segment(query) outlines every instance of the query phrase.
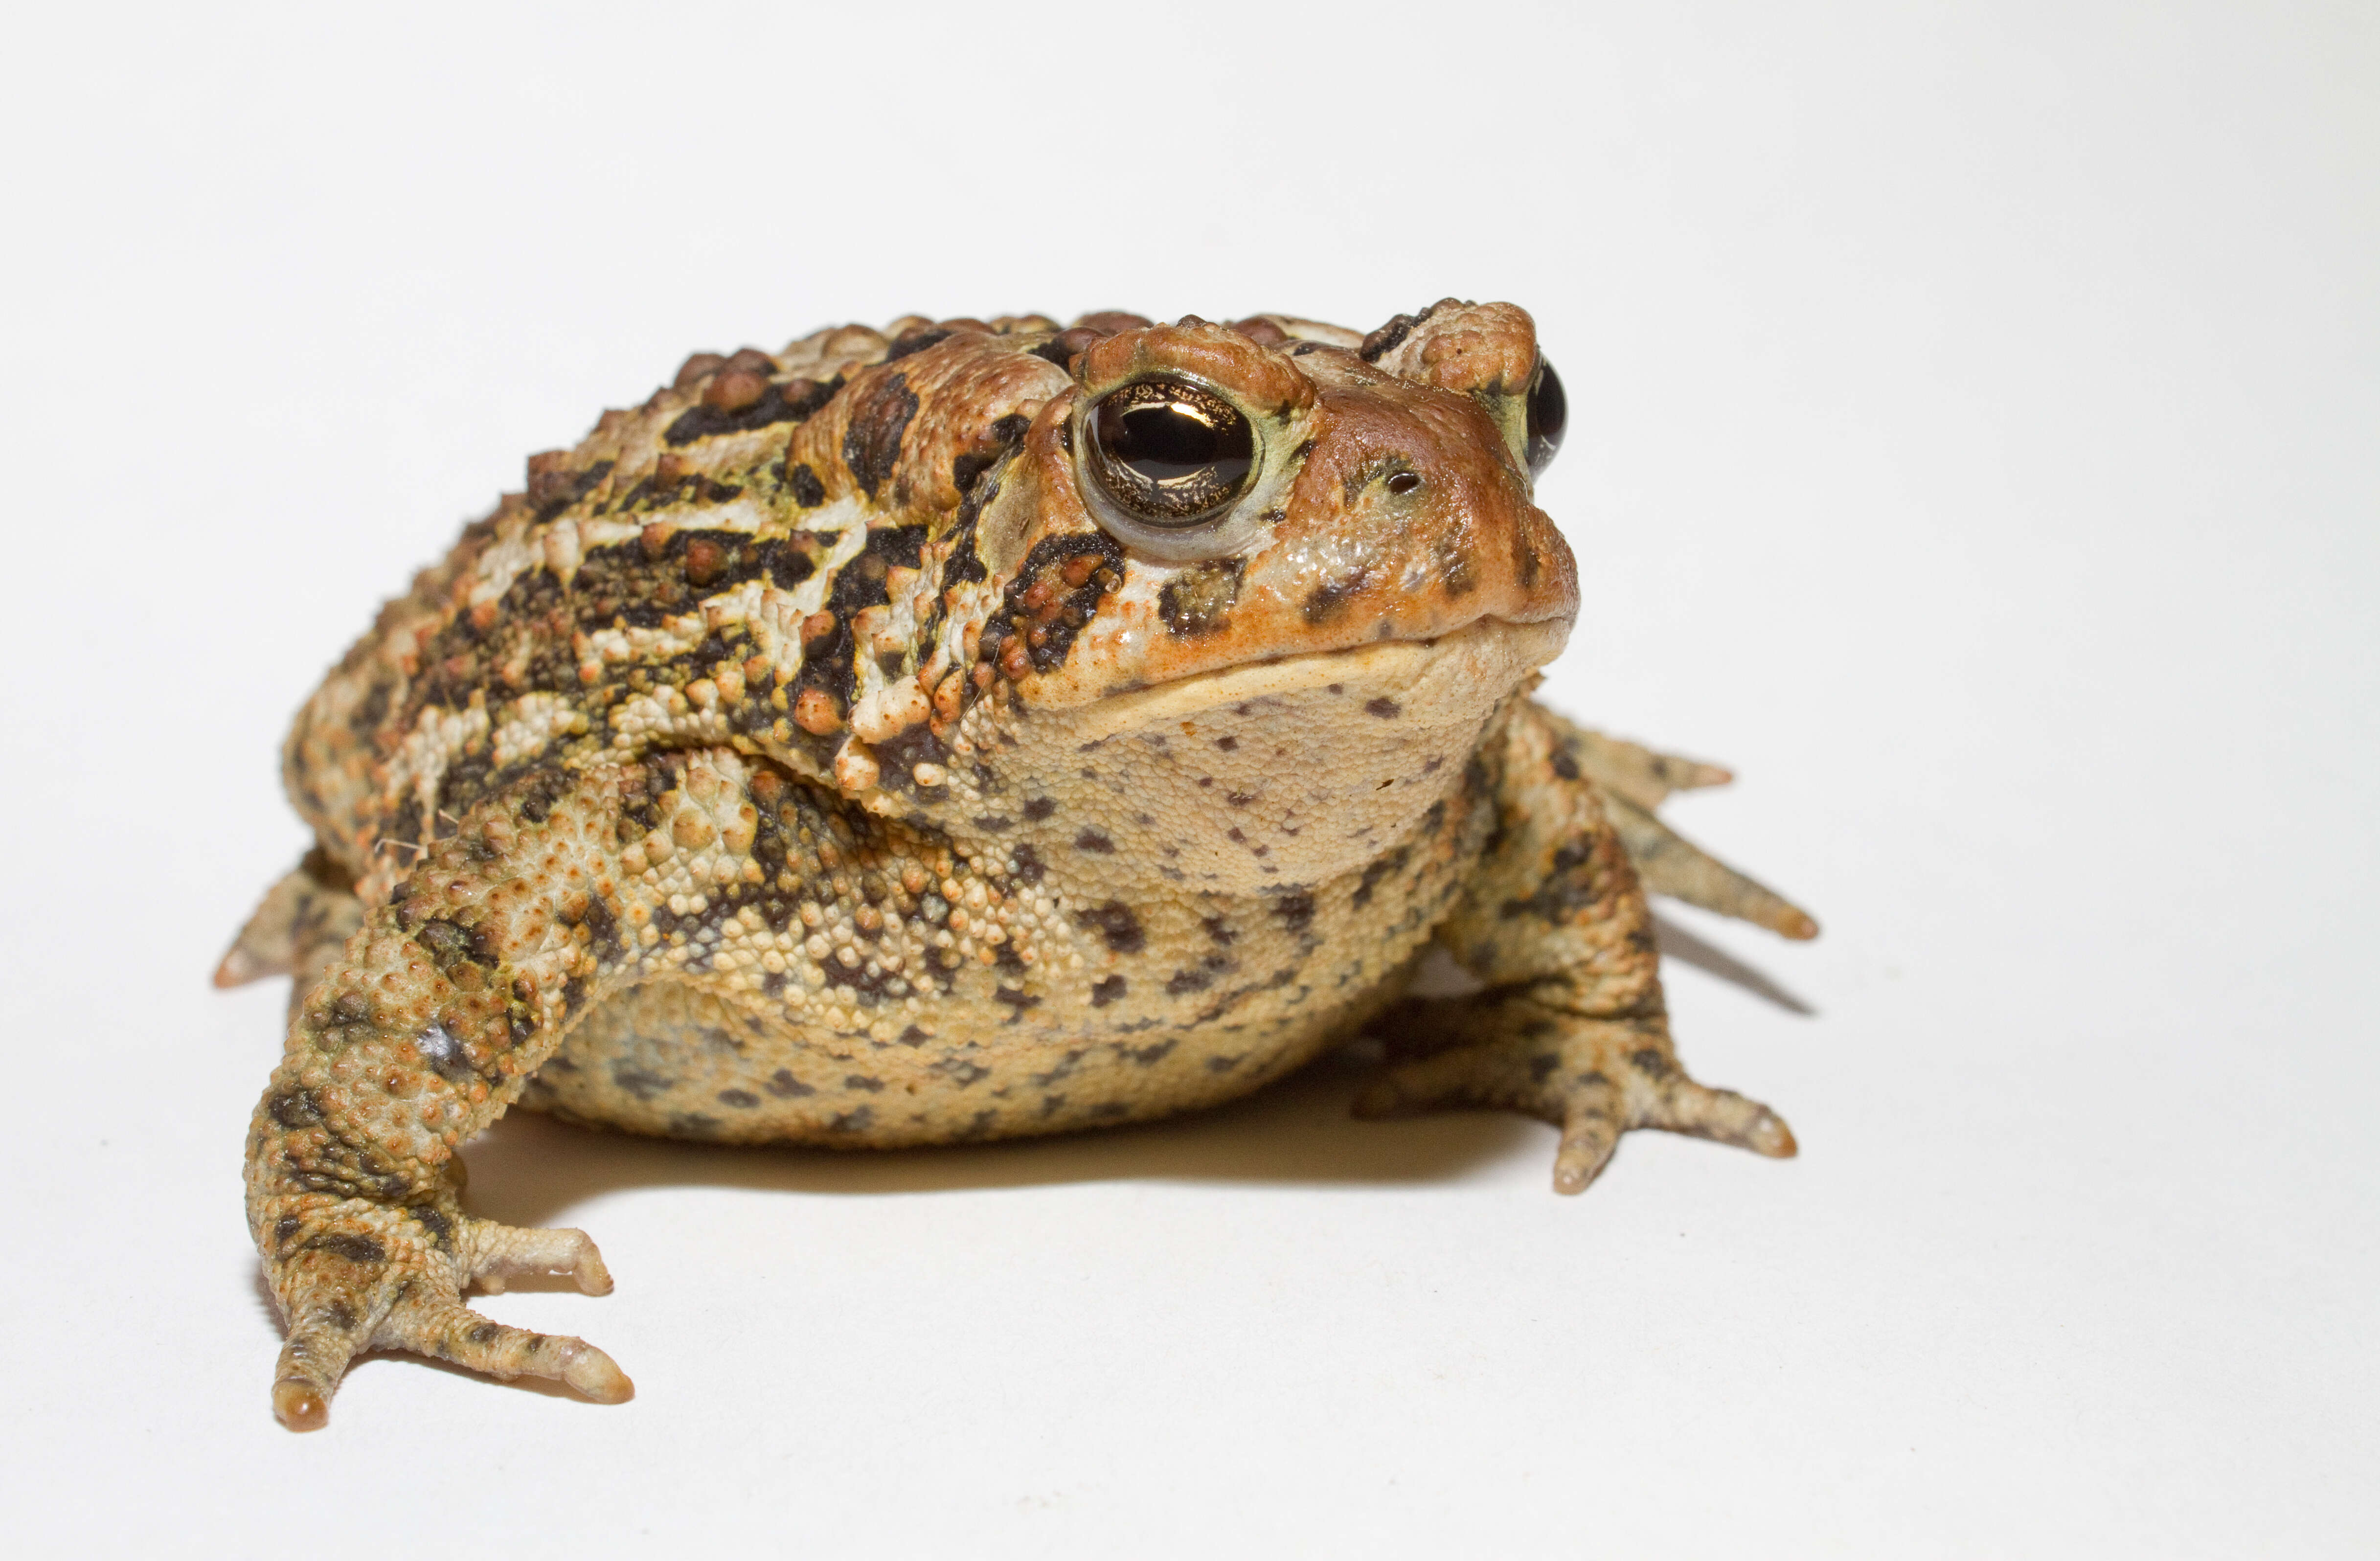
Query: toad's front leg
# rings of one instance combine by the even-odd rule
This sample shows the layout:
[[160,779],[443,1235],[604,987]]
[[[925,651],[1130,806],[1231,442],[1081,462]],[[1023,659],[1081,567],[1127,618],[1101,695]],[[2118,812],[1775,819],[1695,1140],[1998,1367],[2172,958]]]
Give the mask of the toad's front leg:
[[1607,816],[1597,784],[1570,758],[1575,731],[1529,703],[1512,708],[1482,754],[1496,779],[1500,828],[1464,899],[1439,936],[1457,960],[1488,986],[1475,997],[1406,1001],[1376,1023],[1397,1060],[1357,1101],[1358,1113],[1376,1117],[1445,1107],[1502,1107],[1542,1118],[1562,1130],[1553,1180],[1558,1192],[1577,1193],[1599,1175],[1625,1130],[1655,1127],[1715,1139],[1780,1158],[1795,1154],[1795,1141],[1781,1118],[1755,1101],[1695,1083],[1677,1061],[1668,1030],[1649,908],[1619,832]]
[[275,1413],[295,1430],[323,1424],[330,1398],[353,1354],[370,1348],[413,1349],[507,1378],[526,1373],[558,1378],[601,1402],[627,1398],[631,1384],[605,1354],[577,1338],[534,1334],[487,1320],[462,1305],[464,1289],[528,1274],[567,1274],[589,1294],[606,1293],[612,1281],[591,1241],[578,1230],[517,1230],[464,1215],[458,1146],[500,1116],[557,1045],[566,1022],[634,965],[652,886],[620,868],[623,832],[644,833],[630,817],[677,818],[680,834],[720,849],[752,839],[742,788],[697,757],[579,775],[562,787],[534,782],[476,808],[370,914],[296,1010],[286,1051],[254,1117],[248,1152],[248,1213],[288,1332],[273,1389]]

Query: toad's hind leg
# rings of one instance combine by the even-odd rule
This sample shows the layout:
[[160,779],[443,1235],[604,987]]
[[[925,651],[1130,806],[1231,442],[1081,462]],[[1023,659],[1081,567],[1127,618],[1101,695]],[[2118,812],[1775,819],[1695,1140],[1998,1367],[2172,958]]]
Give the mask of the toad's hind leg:
[[1674,792],[1727,784],[1732,774],[1721,767],[1659,752],[1581,727],[1534,705],[1528,711],[1546,732],[1550,781],[1591,782],[1645,889],[1766,927],[1791,939],[1807,939],[1817,936],[1818,925],[1809,914],[1766,886],[1734,869],[1676,833],[1655,815],[1661,803]]
[[1557,1192],[1579,1192],[1601,1172],[1625,1130],[1654,1127],[1702,1136],[1784,1158],[1797,1150],[1783,1119],[1757,1102],[1694,1082],[1678,1062],[1670,1038],[1649,911],[1621,833],[1607,816],[1600,790],[1572,758],[1567,725],[1530,704],[1516,705],[1481,751],[1496,783],[1500,828],[1456,913],[1439,929],[1440,940],[1488,988],[1468,998],[1405,1001],[1372,1026],[1390,1042],[1392,1065],[1356,1102],[1359,1114],[1378,1116],[1463,1105],[1516,1109],[1553,1122],[1563,1133],[1553,1177]]
[[735,878],[755,836],[735,756],[672,756],[551,782],[539,777],[475,808],[370,915],[298,1009],[284,1058],[252,1120],[247,1174],[249,1224],[289,1332],[272,1392],[276,1413],[294,1429],[316,1427],[350,1358],[366,1348],[411,1349],[506,1378],[525,1373],[554,1377],[603,1402],[627,1398],[630,1384],[605,1354],[577,1338],[528,1333],[479,1316],[461,1303],[474,1279],[493,1289],[523,1273],[566,1273],[589,1294],[607,1292],[612,1280],[592,1243],[578,1230],[517,1230],[466,1216],[458,1146],[500,1116],[554,1049],[572,1017],[640,970],[660,891],[631,846],[656,819],[679,841],[707,842],[698,865],[722,884]]

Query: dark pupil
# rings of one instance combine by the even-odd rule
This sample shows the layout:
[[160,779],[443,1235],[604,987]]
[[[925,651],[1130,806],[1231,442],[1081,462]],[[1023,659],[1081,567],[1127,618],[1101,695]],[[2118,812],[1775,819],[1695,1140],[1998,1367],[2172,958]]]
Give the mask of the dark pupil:
[[1566,396],[1560,378],[1550,363],[1543,363],[1531,387],[1526,403],[1527,464],[1533,476],[1542,472],[1550,462],[1561,443],[1567,422]]
[[1174,401],[1133,406],[1100,420],[1101,442],[1110,456],[1157,484],[1175,481],[1210,470],[1219,486],[1235,488],[1251,465],[1253,454],[1250,430],[1242,418],[1219,428],[1211,416],[1197,407]]
[[1227,509],[1252,475],[1257,454],[1256,437],[1249,420],[1228,402],[1196,385],[1155,379],[1118,389],[1095,406],[1089,424],[1096,446],[1093,468],[1111,497],[1132,514],[1159,525],[1175,526],[1200,524]]

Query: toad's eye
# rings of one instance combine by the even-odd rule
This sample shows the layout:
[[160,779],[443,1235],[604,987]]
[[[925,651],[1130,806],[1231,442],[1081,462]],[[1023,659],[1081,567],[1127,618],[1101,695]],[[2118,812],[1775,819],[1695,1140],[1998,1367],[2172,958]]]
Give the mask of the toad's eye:
[[1185,381],[1160,378],[1127,384],[1104,396],[1088,414],[1090,469],[1108,497],[1128,514],[1152,525],[1171,528],[1190,527],[1210,520],[1229,508],[1245,489],[1255,466],[1256,441],[1249,420],[1226,400]]
[[1541,359],[1526,398],[1526,464],[1533,478],[1543,473],[1558,452],[1567,426],[1567,403],[1561,381],[1551,364]]

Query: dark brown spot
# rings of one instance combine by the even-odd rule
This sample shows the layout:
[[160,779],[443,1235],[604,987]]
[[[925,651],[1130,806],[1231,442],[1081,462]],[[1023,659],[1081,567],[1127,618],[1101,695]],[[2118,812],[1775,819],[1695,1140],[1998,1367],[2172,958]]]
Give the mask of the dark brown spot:
[[453,1223],[443,1212],[429,1206],[414,1206],[406,1211],[422,1228],[435,1250],[445,1252],[452,1250]]
[[639,1101],[649,1101],[674,1088],[677,1083],[675,1079],[624,1063],[614,1063],[612,1071],[613,1083]]
[[953,333],[948,330],[933,328],[926,328],[908,333],[893,342],[881,361],[889,363],[921,352],[948,339]]
[[433,918],[422,924],[414,933],[415,940],[426,950],[442,972],[450,972],[457,965],[471,961],[470,939],[467,930],[452,921],[442,918]]
[[1363,590],[1366,583],[1366,574],[1360,570],[1354,574],[1335,581],[1328,581],[1317,587],[1308,594],[1301,607],[1301,616],[1307,624],[1318,626],[1332,622],[1344,614],[1349,600]]
[[1439,306],[1434,305],[1415,315],[1399,314],[1366,336],[1359,348],[1359,356],[1366,362],[1374,363],[1402,343],[1414,329],[1427,320]]
[[1076,919],[1080,925],[1099,932],[1111,950],[1119,953],[1137,953],[1145,947],[1145,935],[1141,925],[1133,911],[1120,902],[1111,901],[1095,909],[1078,914]]
[[527,497],[539,520],[551,520],[592,491],[615,468],[613,460],[601,461],[579,472],[566,469],[567,452],[551,452],[529,458]]
[[1281,895],[1271,903],[1271,909],[1290,931],[1303,930],[1311,921],[1315,912],[1315,902],[1311,893],[1301,889]]
[[1369,903],[1379,880],[1402,868],[1408,859],[1409,848],[1401,846],[1368,865],[1363,870],[1358,887],[1350,899],[1354,906],[1360,908]]
[[1236,557],[1196,563],[1181,571],[1160,590],[1159,611],[1172,633],[1184,637],[1196,637],[1219,632],[1229,626],[1229,616],[1241,587],[1245,561]]
[[853,410],[843,445],[842,455],[859,488],[872,501],[882,484],[890,478],[898,461],[906,430],[920,406],[919,397],[909,387],[905,373],[898,372],[870,382]]
[[387,1252],[379,1242],[368,1237],[346,1233],[332,1233],[315,1237],[308,1242],[304,1250],[322,1252],[334,1256],[358,1263],[378,1263],[385,1261]]
[[266,1104],[267,1112],[276,1123],[286,1129],[297,1129],[314,1126],[323,1121],[323,1116],[311,1093],[301,1088],[279,1092],[268,1097]]
[[[804,421],[826,405],[842,386],[840,381],[826,384],[802,378],[777,384],[768,384],[765,373],[773,369],[732,366],[707,388],[704,399],[674,420],[663,432],[664,442],[674,449],[716,435],[746,431],[782,423]],[[656,471],[655,486],[665,488],[682,479],[686,470],[682,467],[671,472]]]

